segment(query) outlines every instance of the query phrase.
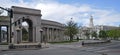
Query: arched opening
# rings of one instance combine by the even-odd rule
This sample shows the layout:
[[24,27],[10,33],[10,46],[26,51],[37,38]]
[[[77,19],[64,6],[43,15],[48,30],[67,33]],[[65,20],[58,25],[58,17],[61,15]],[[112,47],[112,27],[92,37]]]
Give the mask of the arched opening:
[[22,42],[33,42],[33,32],[32,34],[33,30],[33,26],[32,28],[33,24],[32,21],[29,19],[24,19],[22,23]]
[[0,26],[0,42],[8,42],[8,26]]

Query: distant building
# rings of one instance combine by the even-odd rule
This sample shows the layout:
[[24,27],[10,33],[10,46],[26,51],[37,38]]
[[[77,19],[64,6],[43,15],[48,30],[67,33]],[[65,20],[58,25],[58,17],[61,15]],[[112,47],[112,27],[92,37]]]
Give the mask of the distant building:
[[104,30],[105,31],[114,29],[118,29],[120,27],[115,26],[111,26],[103,25],[97,25],[96,27],[95,25],[95,29]]
[[[115,26],[102,25],[98,25],[94,26],[93,19],[92,15],[90,18],[90,20],[89,27],[85,27],[87,26],[82,27],[79,29],[79,33],[76,35],[81,39],[89,39],[87,38],[92,39],[94,39],[94,37],[92,37],[91,33],[93,32],[97,32],[95,33],[99,34],[99,31],[102,30],[106,31],[109,30],[115,29],[119,29],[119,27]],[[86,36],[86,33],[89,33],[89,36]]]

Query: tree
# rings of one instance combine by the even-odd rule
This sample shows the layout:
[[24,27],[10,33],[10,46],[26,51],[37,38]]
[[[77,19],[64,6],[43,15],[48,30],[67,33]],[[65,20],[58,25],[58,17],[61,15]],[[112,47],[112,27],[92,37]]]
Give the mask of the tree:
[[101,30],[99,33],[99,37],[103,39],[106,39],[108,36],[104,30]]
[[87,39],[90,39],[89,35],[91,34],[87,31],[85,33],[85,36],[87,36]]
[[69,36],[70,37],[70,41],[73,41],[74,34],[75,35],[78,33],[79,27],[77,24],[78,23],[76,23],[71,20],[72,21],[67,22],[65,25],[65,35]]
[[92,32],[92,37],[98,38],[97,37],[97,33],[96,32]]
[[23,37],[21,38],[25,41],[29,40],[28,39],[28,33],[26,29],[24,27],[22,30]]
[[112,30],[108,30],[107,33],[108,37],[112,39],[118,39],[120,36],[120,29],[116,29]]

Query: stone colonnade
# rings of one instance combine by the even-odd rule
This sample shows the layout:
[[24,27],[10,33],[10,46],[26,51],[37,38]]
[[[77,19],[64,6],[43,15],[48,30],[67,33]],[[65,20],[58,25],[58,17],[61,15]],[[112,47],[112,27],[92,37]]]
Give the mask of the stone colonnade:
[[52,42],[62,41],[63,39],[63,30],[55,28],[44,27],[42,28],[43,30],[43,41]]

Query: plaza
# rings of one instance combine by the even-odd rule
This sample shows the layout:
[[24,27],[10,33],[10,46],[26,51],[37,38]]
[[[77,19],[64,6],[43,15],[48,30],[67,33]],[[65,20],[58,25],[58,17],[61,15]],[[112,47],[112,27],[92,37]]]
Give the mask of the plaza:
[[[100,55],[104,54],[111,55],[119,55],[120,53],[119,54],[120,48],[119,49],[120,43],[120,41],[114,41],[113,39],[112,43],[107,43],[103,45],[99,44],[95,46],[94,45],[90,46],[86,46],[85,48],[85,46],[81,46],[81,41],[79,42],[70,43],[62,44],[48,44],[46,45],[50,47],[48,48],[39,49],[27,50],[21,50],[23,49],[19,50],[20,49],[12,50],[4,51],[0,51],[0,55],[40,55],[38,54],[45,55],[49,55],[47,54],[52,55]],[[93,40],[86,40],[86,42],[90,42],[91,41],[92,43]]]

